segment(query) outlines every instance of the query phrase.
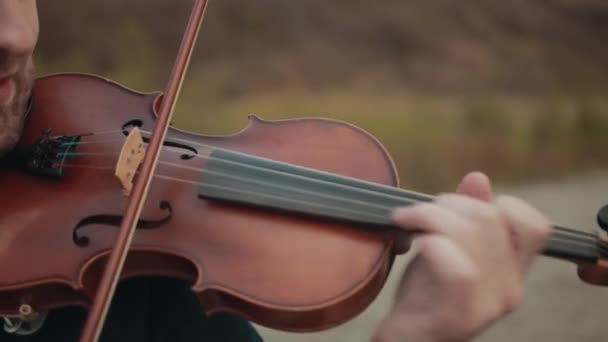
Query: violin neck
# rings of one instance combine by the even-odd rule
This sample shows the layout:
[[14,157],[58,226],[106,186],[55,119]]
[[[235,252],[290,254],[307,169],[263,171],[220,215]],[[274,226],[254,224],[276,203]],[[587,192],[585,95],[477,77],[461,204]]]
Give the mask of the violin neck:
[[[391,219],[391,211],[397,207],[433,201],[433,196],[302,167],[217,148],[210,155],[203,173],[198,195],[202,198],[226,201],[248,205],[259,206],[287,212],[355,223],[363,227],[394,228],[394,224]],[[541,254],[573,262],[596,262],[602,254],[601,246],[593,235],[571,229],[556,226]]]
[[596,263],[601,259],[605,258],[605,246],[595,235],[588,233],[558,226],[553,226],[554,229],[543,250],[542,254],[560,259],[577,263]]

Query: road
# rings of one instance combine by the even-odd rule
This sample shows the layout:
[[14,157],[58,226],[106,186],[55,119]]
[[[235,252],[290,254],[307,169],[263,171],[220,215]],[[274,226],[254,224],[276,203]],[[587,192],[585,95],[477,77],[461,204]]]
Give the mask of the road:
[[[525,297],[520,309],[492,327],[476,340],[482,342],[539,341],[565,342],[580,341],[596,342],[608,339],[608,333],[602,318],[608,311],[608,289],[585,284],[578,279],[573,265],[542,256],[536,261],[526,282]],[[557,179],[524,186],[501,189],[498,192],[517,196],[527,200],[542,211],[556,224],[589,231],[596,229],[595,218],[598,209],[608,202],[608,173],[595,172],[561,179]],[[390,308],[393,292],[403,269],[408,264],[409,256],[403,256],[398,258],[385,287],[372,305],[358,317],[334,329],[316,333],[296,334],[279,332],[261,327],[257,328],[268,342],[283,342],[368,341],[375,327]]]

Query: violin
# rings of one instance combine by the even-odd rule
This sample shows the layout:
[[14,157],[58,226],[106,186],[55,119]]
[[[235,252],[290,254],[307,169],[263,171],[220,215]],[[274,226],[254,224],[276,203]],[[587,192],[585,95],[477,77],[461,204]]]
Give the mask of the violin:
[[[18,145],[0,166],[0,286],[0,316],[30,321],[55,308],[79,305],[91,309],[81,341],[97,340],[117,282],[131,277],[154,276],[170,277],[190,282],[206,314],[223,311],[232,312],[264,326],[285,331],[315,331],[331,328],[356,316],[374,300],[386,280],[395,257],[395,230],[389,214],[398,206],[434,201],[432,196],[400,188],[396,167],[386,149],[374,136],[348,123],[319,118],[267,121],[252,115],[246,128],[230,136],[203,136],[171,127],[170,117],[208,1],[197,0],[169,86],[165,92],[141,93],[99,76],[79,73],[63,73],[37,78],[30,103],[26,126]],[[606,285],[606,243],[595,235],[557,225],[542,254],[579,264],[579,277],[590,283]]]

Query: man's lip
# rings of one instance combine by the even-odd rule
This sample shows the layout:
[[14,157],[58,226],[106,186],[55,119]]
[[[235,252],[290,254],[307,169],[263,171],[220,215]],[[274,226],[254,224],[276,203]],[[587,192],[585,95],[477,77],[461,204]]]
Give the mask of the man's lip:
[[6,79],[14,78],[16,74],[15,72],[8,72],[10,73],[6,73],[0,74],[0,81],[2,81]]

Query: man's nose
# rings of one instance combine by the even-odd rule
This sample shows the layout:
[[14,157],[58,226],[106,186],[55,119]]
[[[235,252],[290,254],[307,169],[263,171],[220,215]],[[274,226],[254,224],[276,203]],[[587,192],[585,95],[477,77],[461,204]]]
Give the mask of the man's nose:
[[31,14],[27,12],[28,7],[24,6],[22,1],[8,0],[0,0],[0,59],[16,56],[30,54],[33,50],[35,46],[37,38],[37,32],[36,23],[32,23]]

